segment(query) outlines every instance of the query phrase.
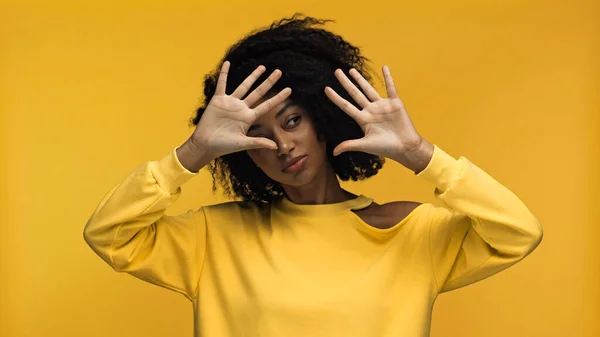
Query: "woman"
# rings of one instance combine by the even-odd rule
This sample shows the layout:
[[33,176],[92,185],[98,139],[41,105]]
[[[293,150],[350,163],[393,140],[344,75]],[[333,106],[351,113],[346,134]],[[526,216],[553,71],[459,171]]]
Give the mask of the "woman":
[[[432,309],[437,295],[481,280],[517,263],[535,249],[543,237],[540,223],[518,197],[464,157],[457,160],[419,135],[397,94],[389,68],[382,67],[388,97],[382,97],[371,87],[365,59],[358,49],[331,32],[313,26],[327,21],[296,15],[250,35],[230,48],[219,68],[205,79],[205,102],[193,120],[195,131],[186,141],[159,160],[144,163],[105,196],[85,226],[84,237],[93,250],[116,270],[127,272],[139,278],[183,294],[194,304],[195,336],[428,336]],[[375,175],[384,163],[384,157],[395,160],[435,186],[434,195],[444,206],[402,200],[380,205],[367,196],[352,194],[341,187],[337,178],[359,180]],[[208,165],[215,181],[240,200],[207,206],[174,217],[163,213],[181,194],[181,186]]]

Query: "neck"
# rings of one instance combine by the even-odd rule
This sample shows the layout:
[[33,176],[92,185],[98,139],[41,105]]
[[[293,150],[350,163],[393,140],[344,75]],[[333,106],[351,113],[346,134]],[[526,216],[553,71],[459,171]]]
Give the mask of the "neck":
[[343,189],[340,185],[334,170],[326,160],[324,167],[319,172],[312,181],[307,184],[300,186],[283,185],[283,188],[289,200],[297,204],[324,204],[337,203],[358,197],[356,195]]

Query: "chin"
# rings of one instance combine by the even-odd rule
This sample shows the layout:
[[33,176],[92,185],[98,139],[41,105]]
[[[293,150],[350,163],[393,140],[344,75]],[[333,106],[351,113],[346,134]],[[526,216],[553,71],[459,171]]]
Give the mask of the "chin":
[[276,177],[272,177],[272,179],[278,181],[280,184],[288,186],[299,187],[307,184],[312,180],[312,176],[308,174],[307,170],[303,170],[294,174],[290,174],[282,172]]
[[[281,172],[284,174],[281,181],[278,181],[283,185],[295,187],[299,187],[311,184],[317,177],[321,170],[313,164],[314,165],[308,165],[301,171],[293,174],[285,173]],[[310,162],[307,159],[307,164]]]
[[299,171],[292,173],[283,172],[280,167],[275,167],[271,165],[267,166],[259,167],[270,178],[284,186],[297,187],[305,186],[310,184],[322,174],[326,174],[326,158],[324,155],[321,161],[319,156],[309,155],[306,160],[304,168]]
[[307,172],[299,172],[301,173],[291,178],[289,177],[280,183],[284,185],[295,187],[301,187],[306,185],[310,183],[313,179],[313,177],[311,177],[305,174],[303,174]]

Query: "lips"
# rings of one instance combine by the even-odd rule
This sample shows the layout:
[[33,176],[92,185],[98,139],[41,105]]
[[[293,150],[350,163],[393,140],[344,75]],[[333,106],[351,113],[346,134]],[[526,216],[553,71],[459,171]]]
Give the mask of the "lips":
[[282,171],[284,171],[288,168],[296,163],[305,157],[307,156],[305,155],[300,155],[302,156],[298,156],[289,160],[285,161],[283,166]]

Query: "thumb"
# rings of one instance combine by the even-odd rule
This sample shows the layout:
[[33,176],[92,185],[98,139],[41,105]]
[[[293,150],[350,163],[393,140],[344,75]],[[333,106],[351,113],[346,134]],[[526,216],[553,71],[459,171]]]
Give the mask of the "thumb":
[[273,141],[269,139],[262,137],[246,137],[246,140],[242,146],[242,150],[262,149],[263,148],[275,150],[278,148],[276,143]]
[[360,139],[355,139],[351,140],[347,140],[339,144],[339,145],[334,148],[333,153],[334,156],[337,156],[344,152],[353,151],[363,151],[364,146],[364,142]]

